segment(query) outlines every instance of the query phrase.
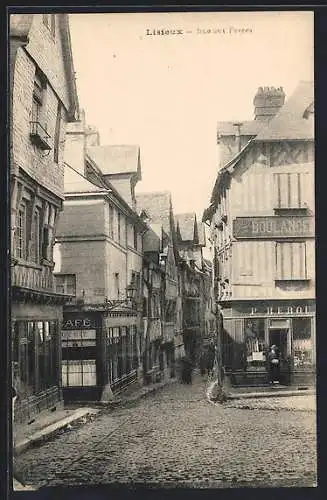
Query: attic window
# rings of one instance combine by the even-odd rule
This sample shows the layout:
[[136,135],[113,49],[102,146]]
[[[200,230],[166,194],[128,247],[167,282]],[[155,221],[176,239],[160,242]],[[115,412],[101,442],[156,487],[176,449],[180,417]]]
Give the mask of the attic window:
[[54,39],[55,35],[56,21],[55,14],[43,14],[43,24],[49,29]]

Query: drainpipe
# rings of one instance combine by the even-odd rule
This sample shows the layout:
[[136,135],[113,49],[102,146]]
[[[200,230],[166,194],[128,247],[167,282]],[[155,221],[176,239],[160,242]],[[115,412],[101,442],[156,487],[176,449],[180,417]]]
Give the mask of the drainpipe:
[[235,135],[236,151],[239,152],[241,151],[241,129],[242,123],[237,122],[233,124],[233,125],[235,129]]

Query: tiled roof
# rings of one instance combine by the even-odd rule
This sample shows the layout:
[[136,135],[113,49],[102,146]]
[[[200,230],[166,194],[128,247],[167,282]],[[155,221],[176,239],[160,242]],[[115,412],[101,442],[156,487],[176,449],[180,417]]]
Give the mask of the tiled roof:
[[[250,121],[241,121],[240,134],[247,136],[253,136],[257,135],[260,130],[265,124],[265,123],[259,120],[254,120]],[[234,125],[235,121],[226,121],[224,122],[218,122],[217,127],[217,136],[235,136],[235,129]]]
[[314,121],[312,117],[304,118],[305,111],[309,108],[313,108],[314,96],[314,89],[313,82],[309,82],[301,81],[294,92],[279,111],[257,135],[255,141],[297,140],[314,140]]
[[138,173],[138,179],[141,180],[140,155],[140,150],[139,146],[133,145],[106,145],[104,146],[91,146],[87,147],[87,153],[98,166],[104,175],[109,175],[127,173]]
[[171,197],[171,193],[167,191],[157,192],[142,193],[136,194],[137,212],[140,214],[142,210],[146,211],[150,218],[150,223],[157,224],[161,224],[166,233],[170,235],[171,230],[170,225]]
[[149,228],[144,235],[143,240],[143,251],[146,252],[160,252],[161,246],[161,238],[153,228],[149,227]]
[[177,231],[180,236],[182,241],[193,241],[195,237],[196,231],[196,213],[184,213],[182,214],[178,214],[174,216]]

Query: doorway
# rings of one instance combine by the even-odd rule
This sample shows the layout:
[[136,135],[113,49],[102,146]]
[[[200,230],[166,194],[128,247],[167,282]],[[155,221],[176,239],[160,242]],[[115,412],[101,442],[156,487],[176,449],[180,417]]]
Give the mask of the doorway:
[[269,332],[269,346],[276,345],[279,350],[282,359],[286,359],[288,355],[288,337],[289,329],[270,329]]

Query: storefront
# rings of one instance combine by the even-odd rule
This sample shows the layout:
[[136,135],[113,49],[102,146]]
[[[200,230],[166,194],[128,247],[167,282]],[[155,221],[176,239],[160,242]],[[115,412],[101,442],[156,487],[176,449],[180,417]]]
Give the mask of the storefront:
[[[62,307],[59,302],[63,299],[52,294],[47,297],[48,304],[36,302],[36,293],[34,293],[34,301],[28,300],[28,296],[19,296],[19,290],[14,290],[11,316],[12,340],[12,372],[13,382],[18,392],[19,398],[16,404],[15,421],[22,423],[33,421],[42,410],[54,408],[62,404],[60,363],[61,358],[60,339],[60,327],[62,319]],[[39,300],[45,300],[45,294],[38,294]]]
[[271,345],[275,344],[279,349],[281,357],[281,367],[283,382],[288,383],[315,383],[315,361],[316,357],[315,332],[315,300],[282,301],[276,300],[267,302],[244,301],[222,310],[224,331],[223,340],[223,347],[224,363],[227,370],[238,370],[263,371],[267,370],[266,355],[267,351]]
[[115,393],[136,379],[140,349],[137,319],[134,313],[118,312],[111,312],[84,310],[79,312],[75,311],[64,311],[64,318],[62,326],[62,380],[64,400],[102,400],[106,387],[110,387],[110,392]]

